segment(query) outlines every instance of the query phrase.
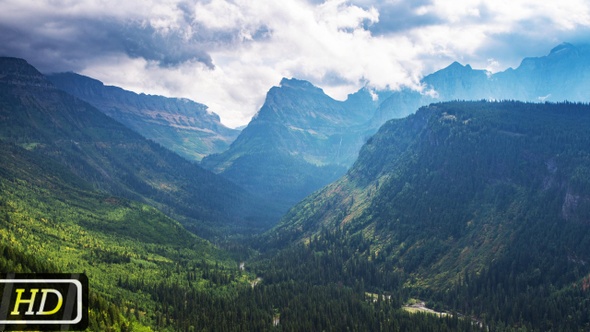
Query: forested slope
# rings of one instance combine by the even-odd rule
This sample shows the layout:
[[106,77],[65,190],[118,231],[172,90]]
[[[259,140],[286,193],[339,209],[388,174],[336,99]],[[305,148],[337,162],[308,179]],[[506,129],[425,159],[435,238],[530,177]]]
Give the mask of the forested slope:
[[266,238],[280,247],[287,243],[304,242],[325,232],[337,234],[345,238],[356,234],[368,241],[370,247],[360,254],[379,265],[385,271],[390,269],[401,273],[405,289],[416,295],[439,301],[440,306],[484,319],[490,325],[527,326],[542,330],[555,326],[586,327],[586,278],[590,272],[586,263],[590,258],[590,222],[590,136],[586,133],[590,122],[590,106],[575,103],[541,104],[513,102],[448,102],[425,107],[406,119],[389,121],[362,149],[358,160],[346,176],[293,208],[276,229],[268,233]]

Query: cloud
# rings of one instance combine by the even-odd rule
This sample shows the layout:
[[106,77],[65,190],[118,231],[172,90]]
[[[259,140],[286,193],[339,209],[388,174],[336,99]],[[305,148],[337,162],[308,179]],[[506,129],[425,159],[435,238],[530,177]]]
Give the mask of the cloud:
[[[468,62],[479,68],[485,68],[487,59],[491,57],[495,58],[499,64],[498,69],[504,69],[509,66],[516,66],[524,56],[543,56],[554,46],[562,42],[571,40],[582,31],[587,31],[590,26],[590,4],[580,0],[562,1],[558,3],[529,0],[469,1],[465,0],[450,2],[435,0],[421,9],[421,13],[441,18],[441,23],[413,30],[420,35],[429,34],[422,44],[437,45],[446,56],[464,62]],[[590,40],[587,36],[579,41],[587,44]]]
[[[368,28],[375,35],[380,35],[397,34],[418,28],[443,23],[444,19],[433,14],[420,12],[423,8],[432,2],[429,0],[417,0],[413,1],[387,1],[376,4],[380,17],[379,22]],[[359,5],[370,5],[370,1],[360,1]]]
[[2,53],[22,53],[45,69],[56,69],[67,68],[77,70],[90,66],[98,59],[116,54],[125,54],[132,58],[142,58],[149,61],[155,61],[163,67],[175,66],[185,62],[197,61],[213,68],[213,62],[206,50],[223,38],[227,38],[226,34],[213,32],[207,28],[187,19],[181,3],[161,3],[157,1],[72,1],[66,0],[44,1],[22,1],[6,0],[1,5],[0,19],[2,32],[8,31],[10,33],[0,38],[4,42],[0,49]]
[[284,0],[280,1],[220,0],[131,0],[127,1],[101,0],[72,1],[3,0],[0,4],[0,54],[23,57],[45,72],[76,71],[134,91],[190,98],[206,104],[230,126],[244,125],[260,107],[269,88],[279,83],[282,77],[295,77],[309,80],[340,100],[366,83],[378,88],[417,87],[421,77],[446,66],[456,60],[474,67],[502,70],[509,66],[516,66],[524,56],[542,56],[562,41],[589,42],[590,5],[582,0],[565,0],[555,3],[526,0],[460,0],[456,1],[428,0],[411,1],[397,0]]

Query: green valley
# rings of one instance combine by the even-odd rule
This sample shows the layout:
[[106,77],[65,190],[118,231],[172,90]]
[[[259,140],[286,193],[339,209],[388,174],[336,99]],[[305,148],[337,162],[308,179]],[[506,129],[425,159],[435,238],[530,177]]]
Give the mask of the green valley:
[[[154,288],[176,285],[200,291],[211,288],[213,284],[221,284],[216,289],[220,294],[239,285],[247,285],[248,276],[237,274],[237,266],[227,255],[209,243],[188,232],[177,222],[167,217],[153,207],[91,190],[90,185],[54,162],[44,160],[23,148],[1,142],[0,185],[0,246],[3,253],[0,263],[1,270],[8,272],[83,272],[88,275],[91,288],[91,301],[90,330],[140,330],[141,326],[160,329],[167,325],[161,304],[154,299]],[[141,284],[141,292],[127,286]]]
[[[352,251],[342,249],[360,239],[345,240],[339,245],[317,238],[308,247],[296,245],[280,253],[257,254],[243,236],[221,241],[221,248],[191,233],[187,229],[199,234],[208,229],[217,234],[227,234],[228,223],[209,228],[206,223],[226,218],[225,204],[235,204],[234,197],[249,202],[236,187],[132,133],[86,104],[56,89],[23,60],[4,59],[1,93],[2,136],[0,142],[0,230],[1,270],[7,272],[53,272],[86,273],[90,283],[90,331],[303,330],[344,329],[354,326],[354,330],[419,330],[434,328],[448,331],[473,327],[471,321],[409,313],[401,309],[403,294],[398,274],[381,274],[377,267]],[[249,209],[264,213],[259,202],[248,204]],[[325,269],[347,261],[340,269]],[[192,211],[202,211],[198,219]]]
[[[538,103],[511,101],[457,101],[431,104],[406,117],[387,121],[375,135],[362,138],[367,132],[355,123],[373,123],[378,112],[399,102],[408,107],[419,101],[396,94],[380,105],[366,89],[342,102],[334,100],[306,81],[287,80],[269,92],[265,105],[228,151],[205,158],[202,164],[221,174],[217,175],[137,134],[85,102],[60,90],[24,60],[0,57],[0,272],[86,273],[90,282],[90,331],[583,331],[590,328],[590,232],[590,105],[581,103]],[[428,77],[429,81],[447,81],[458,73],[474,74],[474,82],[483,79],[482,73],[454,63],[446,74]],[[366,141],[351,169],[346,170],[362,140]],[[280,212],[301,198],[298,202],[277,222]],[[320,183],[328,184],[308,196]]]
[[[394,296],[381,294],[375,299],[366,297],[365,286],[358,281],[367,278],[367,289],[378,291],[377,285],[392,277],[387,283],[389,292],[400,290],[397,276],[381,275],[373,265],[351,251],[340,251],[348,246],[344,243],[325,252],[328,242],[316,241],[308,248],[297,246],[273,257],[258,257],[245,272],[230,255],[188,232],[178,223],[148,205],[94,191],[90,185],[58,164],[41,160],[33,153],[15,145],[1,143],[0,184],[2,195],[0,199],[0,270],[15,272],[85,272],[90,279],[90,331],[173,331],[212,330],[239,331],[344,329],[348,326],[355,326],[355,330],[421,330],[434,327],[447,331],[473,327],[469,321],[453,319],[439,319],[435,316],[410,314],[400,309],[400,293]],[[323,269],[324,264],[337,267],[343,258],[354,260],[341,269]]]

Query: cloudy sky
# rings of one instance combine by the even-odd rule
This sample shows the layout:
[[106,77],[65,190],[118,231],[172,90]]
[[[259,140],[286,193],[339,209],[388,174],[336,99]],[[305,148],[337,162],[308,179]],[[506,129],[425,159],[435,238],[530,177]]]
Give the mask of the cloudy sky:
[[23,57],[43,72],[75,71],[130,90],[174,97],[185,97],[208,105],[210,110],[220,115],[225,124],[232,127],[246,124],[262,105],[266,92],[284,76],[309,80],[335,98],[342,99],[366,84],[379,88],[417,87],[420,78],[455,61],[495,72],[517,66],[523,57],[544,55],[561,42],[590,43],[590,2],[586,0],[353,0],[83,0],[0,0],[0,55]]

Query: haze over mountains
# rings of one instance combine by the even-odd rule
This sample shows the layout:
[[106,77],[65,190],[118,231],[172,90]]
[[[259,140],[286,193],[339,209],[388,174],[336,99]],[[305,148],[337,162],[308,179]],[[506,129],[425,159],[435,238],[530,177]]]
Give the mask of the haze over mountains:
[[455,62],[443,69],[423,78],[422,82],[425,94],[421,94],[415,91],[405,90],[395,92],[376,113],[373,124],[378,127],[386,120],[403,116],[415,111],[419,107],[434,102],[456,100],[516,100],[538,102],[549,101],[558,102],[567,100],[574,101],[589,101],[590,97],[586,91],[585,87],[590,81],[590,45],[575,45],[564,43],[554,47],[547,56],[525,58],[516,69],[510,68],[504,71],[493,74],[485,70],[474,69],[470,66]]
[[524,59],[519,67],[494,74],[455,62],[446,68],[425,77],[422,81],[424,88],[422,92],[406,89],[398,91],[373,91],[365,87],[342,102],[332,99],[321,90],[307,82],[294,79],[284,79],[279,86],[269,91],[264,105],[227,151],[204,158],[202,165],[254,192],[281,202],[284,207],[290,205],[341,176],[354,161],[363,143],[387,120],[406,116],[422,106],[434,102],[453,100],[481,100],[561,101],[565,100],[590,101],[590,95],[585,91],[590,81],[590,47],[586,45],[576,46],[565,43],[554,48],[548,56]]
[[216,115],[207,112],[206,106],[189,100],[136,94],[116,87],[105,86],[101,82],[73,73],[50,74],[47,78],[59,87],[92,104],[106,114],[146,137],[153,140],[190,160],[202,160],[201,166],[221,175],[255,195],[263,197],[269,203],[269,220],[276,222],[282,213],[303,198],[342,176],[355,160],[362,145],[388,119],[405,117],[421,106],[434,102],[449,100],[518,100],[533,101],[590,100],[584,88],[590,81],[590,46],[564,43],[554,48],[547,56],[524,59],[519,67],[494,74],[455,62],[447,67],[423,78],[423,92],[406,89],[395,91],[377,91],[366,87],[351,95],[344,101],[335,100],[308,82],[295,79],[283,79],[279,86],[271,88],[261,109],[241,133],[223,126]]

